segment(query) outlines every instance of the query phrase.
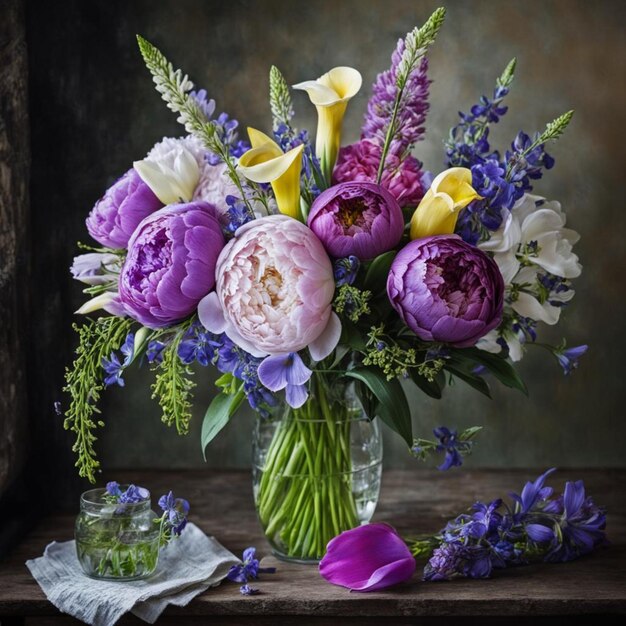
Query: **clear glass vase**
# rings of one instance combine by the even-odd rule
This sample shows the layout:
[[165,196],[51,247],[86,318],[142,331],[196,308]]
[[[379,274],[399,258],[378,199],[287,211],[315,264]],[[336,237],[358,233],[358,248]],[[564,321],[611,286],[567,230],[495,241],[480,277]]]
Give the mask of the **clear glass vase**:
[[[151,502],[149,498],[136,503],[110,503],[105,500],[106,489],[91,489],[81,495],[80,511],[75,524],[75,534],[77,557],[85,573],[90,577],[112,580],[135,580],[145,578],[153,574],[157,567],[159,554],[159,525],[154,523],[154,519],[160,517],[151,510]],[[127,486],[121,486],[124,491]]]
[[382,468],[382,438],[377,421],[370,420],[363,410],[355,395],[353,385],[340,381],[332,382],[316,372],[310,382],[310,394],[306,403],[298,410],[284,405],[270,418],[256,420],[253,442],[253,485],[257,514],[275,555],[286,560],[301,562],[318,562],[324,555],[327,543],[339,533],[367,522],[371,519],[378,501]]

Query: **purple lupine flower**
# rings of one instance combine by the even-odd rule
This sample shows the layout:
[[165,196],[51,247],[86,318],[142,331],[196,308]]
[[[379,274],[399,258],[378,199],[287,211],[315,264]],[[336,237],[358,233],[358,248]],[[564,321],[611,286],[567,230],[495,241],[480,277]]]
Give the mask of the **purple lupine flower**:
[[[424,125],[428,108],[428,96],[430,81],[427,76],[428,62],[425,56],[419,66],[411,73],[405,86],[396,121],[396,128],[390,148],[390,153],[402,159],[416,142],[423,138],[425,130]],[[396,83],[398,68],[405,48],[404,40],[400,39],[391,57],[391,68],[379,74],[372,88],[372,95],[368,103],[361,136],[362,139],[371,139],[382,148],[391,119],[398,87]]]
[[120,298],[130,316],[149,328],[163,327],[185,318],[195,311],[200,300],[212,290],[215,284],[215,270],[217,258],[224,245],[217,209],[204,201],[184,204],[170,205],[148,217],[139,225],[130,240],[128,254],[120,275],[119,284]]
[[266,568],[261,568],[259,561],[256,557],[256,548],[250,547],[244,550],[243,555],[242,562],[232,566],[227,574],[227,578],[234,582],[247,583],[249,579],[257,579],[260,573],[266,573],[270,574],[275,573],[276,568],[272,567]]
[[411,578],[415,570],[416,563],[408,547],[393,527],[383,523],[365,525],[343,532],[328,543],[326,554],[321,561],[319,567],[320,574],[330,583],[348,588],[354,591],[376,591],[405,581]]
[[306,401],[308,394],[307,384],[313,372],[305,365],[298,353],[292,352],[287,354],[270,355],[261,362],[258,368],[258,376],[261,383],[271,391],[275,392],[285,389],[287,404],[293,408],[300,408]]
[[330,255],[337,258],[353,255],[362,260],[371,259],[395,247],[401,239],[404,228],[404,220],[402,211],[396,200],[385,188],[373,183],[348,182],[336,185],[328,189],[318,196],[311,206],[307,222],[309,227],[319,238]]
[[461,573],[462,569],[462,565],[466,551],[464,545],[458,541],[451,541],[442,545],[434,550],[432,555],[424,569],[424,580],[429,581],[437,581],[448,580]]
[[104,195],[95,205],[86,220],[86,225],[91,237],[104,246],[111,248],[125,248],[134,231],[143,219],[160,209],[163,204],[141,178],[133,168],[127,172],[106,191]]
[[164,495],[159,499],[158,503],[160,507],[164,512],[166,520],[174,535],[180,535],[184,529],[187,523],[187,518],[190,508],[188,500],[180,498],[175,498],[171,490],[169,493]]
[[438,468],[439,470],[446,471],[452,467],[462,465],[462,454],[466,454],[471,449],[471,441],[464,441],[459,439],[456,430],[451,430],[444,426],[433,429],[434,436],[439,440],[436,450],[439,452],[445,452],[444,462]]
[[400,251],[392,263],[387,283],[387,291],[391,304],[406,324],[421,340],[448,343],[457,347],[467,347],[475,345],[478,340],[500,323],[503,305],[504,285],[502,275],[494,260],[456,235],[440,235],[413,240]]
[[554,354],[562,368],[565,375],[570,375],[578,366],[578,359],[588,351],[588,345],[581,345],[579,346],[566,349],[564,347],[554,351]]
[[[425,190],[422,183],[421,163],[413,156],[408,155],[402,159],[392,153],[387,156],[386,166],[381,179],[381,185],[393,195],[401,207],[416,206],[423,197]],[[345,182],[376,182],[379,165],[382,154],[382,147],[370,139],[364,139],[354,144],[342,147],[339,152],[337,161],[333,173],[333,184]]]
[[350,285],[354,283],[360,267],[359,259],[356,256],[352,255],[351,256],[335,260],[333,264],[333,269],[335,281],[337,286]]

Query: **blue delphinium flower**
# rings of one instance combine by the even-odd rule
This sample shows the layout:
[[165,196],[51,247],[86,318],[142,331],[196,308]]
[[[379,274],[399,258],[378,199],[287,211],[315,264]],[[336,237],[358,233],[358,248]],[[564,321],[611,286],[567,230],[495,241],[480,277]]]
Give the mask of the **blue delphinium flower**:
[[156,340],[151,340],[148,344],[146,351],[146,355],[147,361],[151,364],[156,363],[160,363],[163,357],[162,356],[163,349],[165,348],[166,344],[160,341]]
[[241,199],[231,195],[227,195],[225,199],[228,209],[227,208],[228,223],[225,228],[227,236],[235,233],[238,228],[256,218],[246,203]]
[[134,354],[134,333],[128,333],[124,343],[119,350],[125,358],[121,361],[116,352],[112,352],[109,358],[103,357],[101,365],[106,374],[104,378],[104,383],[106,387],[116,384],[122,387],[126,384],[122,377],[123,371],[132,361]]
[[462,466],[462,455],[468,452],[471,447],[471,442],[461,440],[457,435],[457,430],[451,430],[444,426],[433,429],[434,436],[439,440],[436,450],[439,452],[445,452],[444,462],[437,469],[445,471],[454,466]]
[[266,568],[261,568],[259,561],[256,557],[256,548],[250,547],[244,550],[241,564],[231,566],[226,578],[234,582],[247,583],[249,579],[257,579],[260,573],[275,573],[276,568],[272,567]]
[[213,356],[213,352],[218,344],[213,340],[213,335],[204,329],[202,325],[196,322],[191,325],[185,333],[178,347],[178,355],[181,361],[187,365],[196,361],[203,366],[207,366],[211,363]]
[[341,258],[334,261],[334,276],[337,287],[344,285],[350,285],[354,283],[360,266],[360,261],[356,256],[350,255],[349,257]]
[[259,593],[259,589],[250,587],[248,584],[245,584],[241,586],[239,590],[242,595],[246,595],[246,596],[258,594]]
[[125,504],[132,504],[140,502],[149,498],[150,495],[148,490],[142,487],[136,486],[132,484],[123,492],[119,494],[119,502]]
[[119,498],[122,494],[119,483],[115,481],[109,481],[106,486],[106,491],[108,495],[113,496]]
[[570,375],[578,366],[578,359],[585,354],[588,349],[588,345],[581,345],[579,346],[565,349],[565,346],[555,349],[554,354],[562,368],[565,375]]
[[160,507],[164,512],[162,519],[165,521],[174,535],[179,536],[182,532],[187,524],[187,518],[190,508],[188,500],[180,498],[175,498],[171,490],[169,493],[164,495],[159,499],[158,503]]
[[275,395],[262,385],[258,377],[258,368],[263,359],[254,357],[240,348],[225,334],[212,335],[213,351],[211,361],[221,373],[229,373],[243,382],[243,390],[250,405],[255,410],[263,417],[269,417],[268,409],[277,405],[278,401]]

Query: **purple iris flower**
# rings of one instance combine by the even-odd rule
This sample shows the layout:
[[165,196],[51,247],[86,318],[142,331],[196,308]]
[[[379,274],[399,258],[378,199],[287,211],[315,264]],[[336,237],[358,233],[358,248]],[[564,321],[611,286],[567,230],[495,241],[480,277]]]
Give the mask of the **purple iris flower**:
[[516,503],[516,509],[514,517],[517,521],[520,519],[535,507],[541,501],[547,500],[553,493],[552,487],[544,487],[545,479],[557,469],[552,467],[540,476],[533,482],[527,482],[524,487],[520,495],[514,494],[510,494],[513,499]]
[[258,367],[258,378],[265,387],[274,392],[285,389],[287,403],[293,408],[298,408],[302,406],[308,397],[307,383],[313,373],[304,363],[298,353],[292,352],[287,354],[271,355],[265,358]]
[[565,375],[571,374],[578,366],[578,359],[588,351],[588,345],[581,345],[579,346],[561,350],[556,350],[554,354],[562,368]]
[[159,505],[164,512],[168,523],[175,535],[180,535],[187,524],[187,517],[190,507],[187,500],[180,498],[175,498],[171,490],[168,494],[161,496],[158,502]]
[[249,579],[257,579],[260,573],[275,573],[276,568],[272,567],[266,568],[261,568],[259,561],[256,557],[256,548],[252,547],[248,547],[243,553],[242,563],[231,566],[226,578],[232,581],[246,584]]
[[547,555],[546,560],[553,562],[561,562],[568,561],[590,552],[596,547],[606,542],[605,535],[606,515],[603,509],[595,505],[591,497],[586,497],[583,481],[579,480],[575,482],[567,482],[565,488],[563,496],[563,512],[560,522],[562,541]]

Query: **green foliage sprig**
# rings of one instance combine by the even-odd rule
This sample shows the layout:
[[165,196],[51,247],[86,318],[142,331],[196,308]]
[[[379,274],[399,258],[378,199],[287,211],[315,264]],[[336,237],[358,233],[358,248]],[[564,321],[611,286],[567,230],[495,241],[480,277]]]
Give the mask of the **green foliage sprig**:
[[279,69],[271,65],[269,78],[270,94],[270,106],[273,122],[273,129],[277,130],[281,125],[285,125],[288,129],[292,137],[295,136],[295,131],[290,123],[294,115],[294,111],[291,97],[287,83]]
[[152,386],[152,398],[157,400],[162,411],[162,421],[169,426],[175,426],[178,433],[182,435],[187,434],[192,415],[192,391],[196,384],[191,378],[193,374],[191,368],[180,360],[178,353],[179,346],[191,322],[191,320],[179,326],[172,340],[162,349],[162,360],[152,368],[156,373],[156,379]]
[[388,381],[398,377],[407,377],[410,369],[417,366],[417,351],[413,348],[404,348],[389,336],[385,334],[385,328],[383,324],[372,327],[368,335],[365,356],[363,360],[364,365],[372,365],[378,367],[383,373]]
[[207,119],[197,102],[188,93],[194,88],[193,82],[180,69],[174,70],[173,66],[157,48],[141,36],[137,35],[138,44],[145,63],[152,76],[157,89],[170,110],[178,114],[177,121],[184,125],[187,132],[196,136],[227,165],[230,177],[239,190],[242,200],[252,212],[250,204],[227,148],[221,140],[214,122]]
[[64,428],[75,433],[76,439],[72,449],[78,456],[75,466],[79,469],[79,475],[94,483],[96,479],[94,474],[99,470],[100,464],[96,457],[94,443],[97,438],[94,433],[95,429],[104,425],[103,421],[94,419],[94,414],[99,413],[97,403],[104,386],[103,378],[102,359],[109,356],[122,345],[133,323],[129,318],[120,318],[111,316],[88,321],[82,325],[74,324],[73,328],[78,334],[79,343],[76,352],[76,358],[71,368],[66,368],[65,376],[66,384],[63,390],[71,396],[70,406],[65,414]]
[[368,290],[362,290],[351,285],[344,284],[340,286],[333,302],[333,307],[336,312],[340,314],[344,314],[349,320],[356,323],[361,317],[370,313],[369,301],[373,294]]

